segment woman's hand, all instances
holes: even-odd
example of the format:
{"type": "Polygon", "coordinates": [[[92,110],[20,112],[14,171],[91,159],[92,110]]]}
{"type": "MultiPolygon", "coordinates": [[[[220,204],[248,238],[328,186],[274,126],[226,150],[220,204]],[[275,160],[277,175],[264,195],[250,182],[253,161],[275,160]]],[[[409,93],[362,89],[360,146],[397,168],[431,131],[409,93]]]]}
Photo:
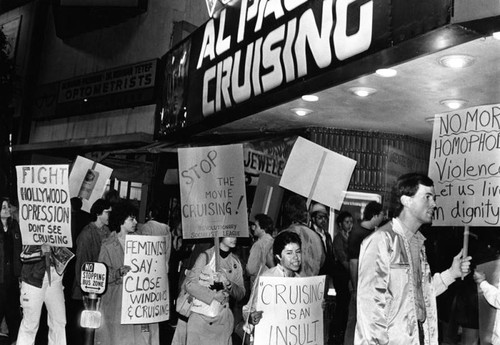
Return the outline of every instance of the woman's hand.
{"type": "Polygon", "coordinates": [[[262,318],[263,311],[255,311],[251,312],[248,320],[249,324],[256,325],[259,323],[262,318]]]}
{"type": "Polygon", "coordinates": [[[126,275],[131,269],[131,267],[126,265],[119,267],[117,271],[117,276],[120,278],[126,275]]]}
{"type": "Polygon", "coordinates": [[[225,272],[224,271],[220,271],[216,273],[216,277],[215,280],[221,282],[224,286],[225,290],[229,291],[231,289],[232,285],[230,281],[227,277],[225,272]]]}
{"type": "Polygon", "coordinates": [[[221,291],[217,291],[217,293],[215,295],[214,299],[218,301],[219,303],[224,304],[228,301],[229,294],[226,292],[222,290],[221,291]]]}

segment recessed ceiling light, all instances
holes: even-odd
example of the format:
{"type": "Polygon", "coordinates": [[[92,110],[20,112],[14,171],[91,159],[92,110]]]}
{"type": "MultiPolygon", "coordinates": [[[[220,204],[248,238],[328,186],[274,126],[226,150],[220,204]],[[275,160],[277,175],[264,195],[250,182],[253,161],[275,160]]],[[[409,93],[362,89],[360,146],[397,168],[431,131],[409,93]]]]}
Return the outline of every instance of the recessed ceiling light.
{"type": "Polygon", "coordinates": [[[349,91],[357,96],[362,97],[366,97],[376,92],[376,90],[372,88],[364,87],[353,87],[349,89],[349,91]]]}
{"type": "Polygon", "coordinates": [[[301,117],[309,114],[312,113],[312,110],[304,108],[292,108],[294,109],[290,109],[298,116],[302,116],[301,117]]]}
{"type": "Polygon", "coordinates": [[[495,32],[492,34],[493,38],[494,38],[498,40],[500,40],[500,31],[496,32],[495,32]]]}
{"type": "Polygon", "coordinates": [[[446,99],[448,100],[444,100],[440,101],[440,104],[444,105],[453,110],[455,110],[461,108],[468,103],[468,101],[461,99],[446,99]]]}
{"type": "Polygon", "coordinates": [[[469,55],[445,55],[447,56],[443,56],[438,60],[441,65],[445,67],[457,69],[468,67],[474,63],[475,59],[475,58],[469,55]]]}
{"type": "Polygon", "coordinates": [[[302,98],[304,101],[311,102],[315,102],[319,100],[319,97],[315,95],[303,95],[302,98]]]}
{"type": "Polygon", "coordinates": [[[376,74],[382,77],[387,77],[387,78],[396,76],[397,75],[397,71],[394,69],[389,68],[386,68],[382,69],[378,69],[376,70],[376,74]]]}

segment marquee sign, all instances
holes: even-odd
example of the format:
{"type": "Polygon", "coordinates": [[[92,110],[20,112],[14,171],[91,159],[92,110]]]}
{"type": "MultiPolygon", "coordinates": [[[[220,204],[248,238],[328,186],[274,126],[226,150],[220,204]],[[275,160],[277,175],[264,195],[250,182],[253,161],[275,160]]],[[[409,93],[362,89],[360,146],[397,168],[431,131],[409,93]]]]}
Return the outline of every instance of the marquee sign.
{"type": "MultiPolygon", "coordinates": [[[[278,92],[298,84],[310,92],[318,91],[318,84],[311,81],[320,74],[335,70],[372,53],[377,52],[442,25],[448,20],[449,0],[433,0],[396,2],[387,0],[276,0],[242,0],[237,7],[225,7],[213,18],[165,55],[166,69],[166,79],[160,123],[160,134],[164,134],[221,116],[226,116],[227,122],[235,120],[250,109],[258,111],[301,95],[287,92],[284,99],[273,97],[278,92]],[[414,9],[418,7],[419,19],[415,19],[414,9]]],[[[330,87],[342,81],[332,78],[330,87]]]]}

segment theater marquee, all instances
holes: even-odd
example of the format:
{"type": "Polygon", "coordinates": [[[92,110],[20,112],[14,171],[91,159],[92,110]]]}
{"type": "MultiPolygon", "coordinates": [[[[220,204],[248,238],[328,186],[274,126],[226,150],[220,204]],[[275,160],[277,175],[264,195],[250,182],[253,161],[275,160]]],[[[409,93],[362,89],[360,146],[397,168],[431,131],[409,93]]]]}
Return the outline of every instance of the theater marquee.
{"type": "Polygon", "coordinates": [[[258,111],[300,96],[300,89],[312,92],[341,83],[345,70],[339,68],[348,68],[352,62],[442,25],[448,20],[449,0],[419,1],[413,0],[404,2],[364,0],[299,0],[255,1],[243,0],[237,6],[223,8],[216,18],[212,18],[185,40],[165,55],[166,69],[166,86],[164,91],[160,133],[164,134],[210,121],[229,122],[258,111]],[[316,83],[315,79],[326,74],[331,73],[328,83],[316,83]],[[416,19],[412,10],[419,6],[419,13],[426,14],[416,19]]]}

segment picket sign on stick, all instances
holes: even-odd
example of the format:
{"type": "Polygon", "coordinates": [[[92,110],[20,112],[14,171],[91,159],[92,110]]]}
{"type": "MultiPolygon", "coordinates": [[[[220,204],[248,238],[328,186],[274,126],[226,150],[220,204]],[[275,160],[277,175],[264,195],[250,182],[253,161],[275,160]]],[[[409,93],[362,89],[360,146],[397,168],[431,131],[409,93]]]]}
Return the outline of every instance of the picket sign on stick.
{"type": "MultiPolygon", "coordinates": [[[[308,196],[306,204],[307,210],[309,210],[311,205],[312,197],[313,196],[317,186],[319,177],[322,171],[326,157],[327,153],[325,150],[322,155],[321,159],[312,184],[310,192],[308,196]]],[[[308,211],[307,216],[307,224],[309,224],[310,220],[310,214],[308,211]]]]}
{"type": "Polygon", "coordinates": [[[179,163],[179,177],[182,215],[182,228],[183,238],[190,239],[229,237],[245,237],[249,236],[248,227],[245,182],[242,144],[236,145],[216,146],[178,149],[179,163]]]}
{"type": "MultiPolygon", "coordinates": [[[[463,247],[463,251],[462,258],[466,258],[468,254],[469,233],[469,227],[467,224],[464,229],[463,247]]],[[[462,275],[461,277],[462,281],[464,279],[464,275],[462,271],[462,275]]]]}
{"type": "Polygon", "coordinates": [[[298,137],[290,154],[288,159],[279,184],[282,187],[300,195],[307,199],[307,208],[313,200],[337,210],[341,208],[344,197],[347,190],[352,173],[356,164],[356,161],[329,150],[319,145],[300,137],[298,137]]]}

